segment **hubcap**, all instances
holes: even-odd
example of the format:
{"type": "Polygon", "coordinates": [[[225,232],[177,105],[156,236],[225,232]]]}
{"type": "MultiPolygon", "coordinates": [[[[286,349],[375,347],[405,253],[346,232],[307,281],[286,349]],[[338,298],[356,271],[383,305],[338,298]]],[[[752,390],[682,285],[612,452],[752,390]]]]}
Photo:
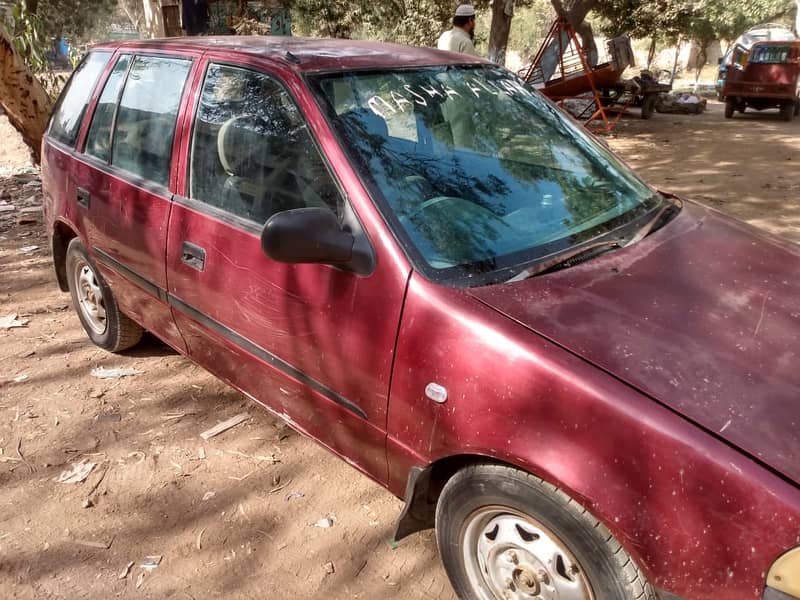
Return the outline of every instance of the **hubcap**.
{"type": "Polygon", "coordinates": [[[592,590],[582,568],[563,542],[541,523],[529,516],[504,507],[484,507],[471,515],[464,528],[463,550],[466,569],[475,594],[483,600],[531,600],[595,600],[592,590]]]}
{"type": "Polygon", "coordinates": [[[86,323],[95,333],[100,334],[105,332],[107,324],[105,307],[101,288],[93,270],[86,262],[80,261],[75,264],[73,272],[74,283],[77,293],[78,307],[86,323]]]}

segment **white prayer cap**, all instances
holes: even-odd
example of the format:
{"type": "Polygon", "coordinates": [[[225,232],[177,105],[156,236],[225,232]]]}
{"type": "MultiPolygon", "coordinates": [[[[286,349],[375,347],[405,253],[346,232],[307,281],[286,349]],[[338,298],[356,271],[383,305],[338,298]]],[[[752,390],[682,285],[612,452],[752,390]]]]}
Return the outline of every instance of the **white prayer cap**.
{"type": "Polygon", "coordinates": [[[468,17],[475,16],[475,11],[474,7],[470,4],[462,4],[457,7],[455,12],[455,16],[468,17]]]}

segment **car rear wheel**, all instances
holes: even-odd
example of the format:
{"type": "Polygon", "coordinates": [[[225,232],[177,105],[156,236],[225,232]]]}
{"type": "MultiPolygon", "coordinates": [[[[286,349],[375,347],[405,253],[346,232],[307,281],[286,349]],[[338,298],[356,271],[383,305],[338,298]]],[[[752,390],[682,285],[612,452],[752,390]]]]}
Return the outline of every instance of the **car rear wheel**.
{"type": "Polygon", "coordinates": [[[654,592],[632,560],[606,528],[562,491],[529,474],[501,465],[484,464],[465,468],[452,477],[445,486],[438,502],[435,521],[438,546],[446,571],[459,598],[472,600],[549,599],[576,600],[655,600],[654,592]]]}
{"type": "Polygon", "coordinates": [[[100,347],[112,352],[122,351],[137,344],[142,337],[143,329],[119,310],[111,290],[102,278],[87,254],[83,245],[77,237],[70,242],[67,250],[66,261],[67,280],[73,304],[84,329],[92,341],[100,347]]]}

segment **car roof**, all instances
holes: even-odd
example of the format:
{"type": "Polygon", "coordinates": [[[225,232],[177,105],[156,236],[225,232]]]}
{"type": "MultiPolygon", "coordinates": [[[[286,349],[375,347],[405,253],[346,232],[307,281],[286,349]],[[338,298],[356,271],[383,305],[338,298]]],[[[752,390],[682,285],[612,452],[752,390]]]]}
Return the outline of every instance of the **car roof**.
{"type": "Polygon", "coordinates": [[[749,47],[756,43],[764,41],[790,41],[798,39],[792,31],[781,25],[768,24],[752,28],[737,38],[736,43],[746,47],[749,47]]]}
{"type": "Polygon", "coordinates": [[[435,49],[380,42],[333,39],[272,36],[200,36],[114,42],[97,45],[94,49],[109,49],[199,51],[227,52],[233,55],[262,57],[281,62],[300,71],[329,71],[392,67],[406,67],[457,64],[474,64],[488,62],[477,57],[441,51],[435,49]]]}
{"type": "Polygon", "coordinates": [[[794,39],[796,40],[762,40],[757,42],[753,44],[753,48],[757,47],[774,46],[781,46],[800,47],[800,40],[794,39]]]}

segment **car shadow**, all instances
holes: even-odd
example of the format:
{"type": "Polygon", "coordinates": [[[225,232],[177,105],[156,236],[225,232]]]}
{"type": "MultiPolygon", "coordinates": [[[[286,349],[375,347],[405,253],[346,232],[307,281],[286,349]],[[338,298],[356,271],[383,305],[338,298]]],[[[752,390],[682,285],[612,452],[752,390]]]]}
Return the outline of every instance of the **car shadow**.
{"type": "Polygon", "coordinates": [[[145,331],[140,342],[135,346],[120,353],[121,356],[136,358],[145,358],[173,356],[178,354],[174,349],[149,332],[145,331]]]}

